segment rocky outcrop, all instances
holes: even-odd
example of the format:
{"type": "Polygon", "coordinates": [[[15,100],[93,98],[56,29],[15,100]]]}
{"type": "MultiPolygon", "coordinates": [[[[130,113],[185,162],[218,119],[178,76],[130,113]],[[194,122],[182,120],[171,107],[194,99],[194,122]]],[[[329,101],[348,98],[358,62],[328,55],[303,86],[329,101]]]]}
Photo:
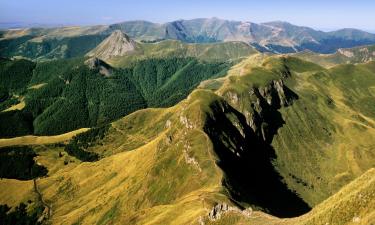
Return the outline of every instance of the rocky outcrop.
{"type": "Polygon", "coordinates": [[[100,59],[95,57],[94,57],[85,61],[85,63],[90,69],[94,70],[98,70],[98,72],[104,76],[108,77],[109,76],[112,74],[112,70],[111,66],[106,63],[100,59]]]}
{"type": "Polygon", "coordinates": [[[262,137],[264,141],[270,143],[276,131],[283,123],[280,113],[276,110],[291,105],[295,99],[299,97],[285,85],[282,79],[271,81],[269,84],[263,87],[251,87],[248,92],[245,93],[240,96],[233,92],[227,92],[224,96],[232,106],[242,113],[245,117],[248,125],[253,129],[255,133],[262,137]]]}
{"type": "Polygon", "coordinates": [[[123,56],[135,51],[136,49],[136,42],[131,39],[125,34],[121,31],[119,30],[115,30],[111,35],[104,40],[94,49],[90,51],[87,55],[87,56],[91,57],[95,57],[99,58],[103,60],[107,60],[114,57],[119,56],[123,56]]]}
{"type": "Polygon", "coordinates": [[[339,53],[345,56],[350,58],[354,56],[354,53],[350,51],[343,49],[338,49],[338,53],[339,53]]]}
{"type": "Polygon", "coordinates": [[[249,208],[242,210],[238,208],[233,206],[229,206],[228,204],[224,203],[218,203],[212,208],[208,215],[209,220],[214,221],[219,219],[225,214],[229,212],[236,213],[238,213],[246,217],[250,217],[252,213],[252,209],[250,208],[249,208]]]}
{"type": "MultiPolygon", "coordinates": [[[[242,206],[255,205],[276,216],[281,217],[288,217],[297,216],[307,212],[311,208],[297,195],[292,191],[282,182],[282,178],[275,168],[273,163],[276,156],[275,151],[271,144],[273,138],[279,128],[285,123],[279,110],[282,107],[286,107],[292,104],[298,97],[295,93],[286,86],[282,80],[285,76],[281,72],[280,79],[272,81],[262,87],[249,86],[248,90],[241,89],[241,92],[230,90],[222,94],[225,100],[218,100],[210,105],[210,113],[207,114],[204,130],[210,138],[214,146],[214,150],[218,157],[218,164],[225,174],[223,180],[223,184],[227,189],[231,198],[238,204],[242,206]]],[[[216,212],[226,211],[227,206],[218,206],[211,212],[211,217],[215,218],[221,214],[216,212]]]]}

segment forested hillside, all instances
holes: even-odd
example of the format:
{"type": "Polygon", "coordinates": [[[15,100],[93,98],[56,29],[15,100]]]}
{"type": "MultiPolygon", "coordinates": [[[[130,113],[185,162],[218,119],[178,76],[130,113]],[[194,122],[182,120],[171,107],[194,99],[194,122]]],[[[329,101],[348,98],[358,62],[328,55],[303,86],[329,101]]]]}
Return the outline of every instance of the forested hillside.
{"type": "Polygon", "coordinates": [[[1,137],[10,137],[28,134],[47,135],[58,134],[84,127],[90,127],[107,123],[140,109],[148,107],[164,107],[171,106],[184,98],[203,80],[223,76],[231,63],[221,62],[210,63],[199,61],[193,58],[178,58],[148,59],[136,62],[128,68],[118,69],[113,68],[109,76],[102,75],[99,68],[89,68],[85,63],[84,57],[46,62],[36,63],[24,60],[2,60],[1,73],[2,97],[1,106],[5,108],[20,101],[24,101],[25,105],[22,109],[0,112],[0,124],[1,137]]]}

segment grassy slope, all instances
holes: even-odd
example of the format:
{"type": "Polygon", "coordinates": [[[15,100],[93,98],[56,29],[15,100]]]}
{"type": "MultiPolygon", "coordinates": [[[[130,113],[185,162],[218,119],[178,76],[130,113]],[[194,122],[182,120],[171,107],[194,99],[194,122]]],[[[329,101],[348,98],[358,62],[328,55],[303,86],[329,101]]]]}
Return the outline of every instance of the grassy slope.
{"type": "MultiPolygon", "coordinates": [[[[291,77],[284,82],[300,97],[291,106],[282,108],[280,110],[284,123],[273,138],[272,145],[277,156],[273,162],[290,188],[294,190],[308,203],[313,206],[330,196],[343,186],[370,168],[375,166],[373,149],[374,143],[373,138],[375,134],[374,125],[375,120],[372,100],[374,95],[375,77],[374,63],[359,65],[344,65],[327,70],[318,66],[292,58],[286,58],[285,64],[292,72],[291,77]]],[[[275,78],[275,74],[262,70],[251,68],[243,67],[232,75],[218,92],[221,96],[225,96],[232,105],[241,112],[246,115],[251,107],[248,98],[249,86],[264,84],[275,78]],[[252,74],[244,77],[238,76],[242,72],[252,74]],[[238,100],[233,103],[233,96],[238,96],[238,100]]],[[[272,70],[279,70],[281,60],[277,56],[264,61],[263,66],[268,67],[272,70]]]]}
{"type": "MultiPolygon", "coordinates": [[[[280,72],[287,66],[292,73],[285,83],[300,96],[292,105],[281,109],[285,124],[278,131],[272,142],[277,156],[274,162],[290,188],[294,189],[309,204],[316,205],[336,192],[343,186],[360,175],[373,166],[374,156],[371,149],[374,133],[372,111],[368,107],[361,108],[364,95],[373,94],[373,83],[362,81],[374,76],[373,63],[365,65],[353,66],[352,71],[342,67],[326,70],[318,66],[291,58],[277,58],[252,57],[231,69],[225,79],[216,89],[216,93],[208,90],[199,89],[190,94],[188,98],[170,109],[147,109],[136,112],[112,124],[109,133],[103,140],[102,145],[94,146],[89,150],[102,153],[108,157],[93,163],[74,163],[57,168],[53,165],[62,164],[61,159],[51,156],[57,151],[41,151],[37,161],[47,163],[50,172],[49,176],[38,181],[44,197],[52,204],[53,212],[52,222],[58,224],[74,223],[91,224],[106,224],[112,221],[119,224],[185,224],[198,223],[199,217],[205,217],[216,202],[229,202],[222,185],[223,171],[216,165],[217,157],[211,141],[203,130],[207,117],[213,114],[212,105],[227,102],[244,114],[243,109],[251,104],[245,96],[251,86],[263,86],[273,79],[280,79],[280,72]],[[240,104],[235,104],[228,96],[229,92],[237,94],[240,104]],[[354,95],[347,96],[352,90],[354,95]],[[254,68],[255,64],[263,67],[254,68]],[[350,96],[352,101],[347,101],[350,96]]],[[[302,223],[331,218],[331,222],[340,224],[349,220],[355,212],[361,217],[370,220],[371,212],[359,207],[351,207],[348,203],[360,204],[356,199],[353,190],[368,192],[373,197],[373,170],[345,189],[339,197],[334,196],[298,221],[302,223]],[[330,214],[338,206],[340,210],[336,215],[330,214]]],[[[276,224],[295,221],[283,221],[256,211],[249,220],[237,216],[221,221],[242,224],[246,222],[276,224]]],[[[0,188],[11,185],[7,179],[0,181],[0,188]]],[[[237,115],[229,111],[225,115],[233,120],[237,115]]],[[[6,203],[14,205],[13,201],[1,199],[6,203]]],[[[17,181],[11,187],[16,189],[17,181]]],[[[374,209],[370,203],[368,210],[374,209]]]]}
{"type": "MultiPolygon", "coordinates": [[[[190,223],[192,219],[196,220],[199,215],[205,212],[205,207],[212,204],[212,199],[217,197],[225,199],[220,192],[221,171],[216,167],[211,145],[205,134],[201,131],[193,129],[188,129],[180,122],[179,113],[187,114],[192,121],[201,121],[200,109],[200,96],[196,101],[194,96],[190,101],[182,103],[175,107],[164,110],[158,110],[148,109],[137,112],[113,124],[118,133],[140,129],[143,134],[150,135],[155,132],[152,139],[145,145],[141,138],[136,138],[141,143],[133,143],[134,146],[142,145],[135,150],[122,152],[108,157],[98,162],[80,164],[73,169],[69,168],[64,168],[46,178],[39,181],[40,187],[46,198],[53,202],[54,216],[52,223],[71,223],[79,221],[86,224],[107,222],[112,219],[116,219],[118,223],[127,224],[134,222],[141,224],[153,221],[160,224],[171,223],[190,223]],[[147,124],[162,124],[162,129],[158,132],[143,127],[143,123],[134,123],[134,118],[140,119],[147,124]],[[198,166],[194,164],[188,164],[186,157],[193,157],[199,162],[198,166]],[[184,211],[183,215],[175,217],[166,212],[176,213],[180,210],[184,211]],[[168,120],[172,123],[170,128],[164,127],[168,120]],[[78,201],[82,207],[73,211],[78,201]],[[150,113],[154,116],[144,115],[150,113]],[[164,116],[170,114],[173,116],[164,116]]],[[[126,146],[128,141],[125,135],[124,139],[116,138],[116,142],[121,142],[126,146]]],[[[126,150],[131,150],[133,146],[129,146],[126,150]]]]}
{"type": "Polygon", "coordinates": [[[291,55],[298,57],[305,60],[313,62],[325,67],[330,67],[335,66],[340,64],[361,63],[369,62],[375,58],[375,46],[361,46],[363,47],[358,47],[345,49],[341,49],[331,54],[320,54],[309,51],[299,52],[291,55]]]}
{"type": "Polygon", "coordinates": [[[292,225],[296,224],[301,225],[315,225],[338,224],[359,224],[364,225],[373,224],[375,220],[375,214],[373,213],[375,205],[375,169],[371,169],[347,185],[339,191],[318,205],[308,213],[302,216],[295,218],[282,220],[268,215],[261,212],[253,212],[251,216],[247,218],[237,213],[230,212],[225,214],[218,221],[211,221],[207,220],[206,224],[224,225],[229,224],[249,224],[268,225],[272,224],[285,225],[292,225]]]}
{"type": "Polygon", "coordinates": [[[108,36],[108,32],[104,32],[108,29],[108,26],[89,26],[85,27],[68,27],[44,29],[42,28],[33,28],[7,31],[0,40],[1,57],[24,57],[37,60],[46,60],[77,57],[83,56],[88,52],[95,47],[108,36]]]}
{"type": "Polygon", "coordinates": [[[339,66],[328,71],[324,70],[317,72],[303,72],[295,75],[297,83],[290,82],[290,86],[299,96],[299,100],[290,107],[280,110],[286,123],[278,132],[273,142],[277,155],[276,165],[290,187],[297,191],[312,207],[337,191],[341,187],[370,168],[375,166],[373,149],[374,145],[373,138],[375,134],[375,117],[373,113],[371,100],[374,96],[371,91],[375,85],[375,77],[374,62],[365,65],[351,66],[339,66]],[[295,159],[301,163],[291,164],[295,159]]]}
{"type": "Polygon", "coordinates": [[[60,135],[50,136],[35,136],[29,135],[31,136],[24,136],[12,138],[4,139],[0,139],[0,147],[12,146],[27,145],[37,145],[52,144],[57,143],[64,142],[71,139],[74,136],[80,133],[84,132],[88,130],[88,128],[82,128],[77,130],[66,133],[60,135]]]}
{"type": "Polygon", "coordinates": [[[204,61],[225,61],[230,60],[234,61],[248,56],[257,53],[255,49],[247,44],[240,42],[232,42],[208,44],[188,44],[178,41],[171,40],[168,40],[155,43],[145,43],[139,44],[139,49],[134,53],[130,55],[123,57],[119,57],[109,60],[109,63],[117,67],[126,67],[139,60],[150,58],[181,57],[192,57],[197,58],[204,61]]]}

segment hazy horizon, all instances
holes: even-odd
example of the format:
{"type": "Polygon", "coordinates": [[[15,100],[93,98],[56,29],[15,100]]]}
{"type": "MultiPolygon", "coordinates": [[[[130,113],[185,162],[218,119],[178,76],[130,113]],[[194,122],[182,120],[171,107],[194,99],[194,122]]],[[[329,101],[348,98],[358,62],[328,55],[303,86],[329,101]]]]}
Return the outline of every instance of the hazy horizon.
{"type": "Polygon", "coordinates": [[[63,2],[52,0],[47,2],[40,0],[22,0],[16,1],[0,0],[0,26],[10,28],[14,27],[31,26],[35,24],[43,26],[97,25],[114,23],[135,20],[144,20],[152,22],[162,23],[182,19],[207,18],[216,17],[222,19],[257,22],[284,21],[297,25],[311,27],[319,30],[328,31],[346,28],[353,28],[375,32],[375,16],[372,12],[375,7],[375,2],[369,1],[340,1],[334,0],[327,3],[321,0],[306,2],[292,0],[285,2],[270,0],[261,2],[255,1],[234,0],[229,2],[208,0],[203,2],[196,0],[185,2],[178,2],[170,0],[150,1],[145,0],[129,1],[110,0],[105,2],[95,0],[91,1],[79,1],[67,0],[63,2]]]}

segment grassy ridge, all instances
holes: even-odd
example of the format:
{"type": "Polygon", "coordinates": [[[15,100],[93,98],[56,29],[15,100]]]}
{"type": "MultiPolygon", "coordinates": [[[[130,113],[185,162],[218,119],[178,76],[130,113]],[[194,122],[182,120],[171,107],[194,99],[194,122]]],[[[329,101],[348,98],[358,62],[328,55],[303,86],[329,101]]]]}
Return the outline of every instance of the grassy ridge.
{"type": "Polygon", "coordinates": [[[113,58],[108,61],[113,65],[119,67],[127,67],[138,60],[154,58],[179,57],[185,58],[186,57],[191,57],[199,59],[201,61],[215,62],[236,61],[258,52],[253,47],[245,43],[239,42],[230,42],[210,44],[188,44],[172,40],[166,40],[155,43],[143,43],[139,45],[139,49],[134,53],[126,56],[113,58]]]}
{"type": "Polygon", "coordinates": [[[302,59],[310,61],[318,64],[325,67],[332,67],[340,64],[344,64],[363,63],[369,62],[375,59],[375,48],[374,44],[369,46],[363,46],[359,47],[349,48],[340,49],[334,53],[330,54],[318,54],[313,52],[307,51],[297,53],[292,55],[302,59]]]}
{"type": "MultiPolygon", "coordinates": [[[[373,94],[372,77],[375,73],[373,64],[334,68],[330,70],[292,57],[280,57],[254,56],[231,68],[219,86],[207,89],[202,88],[195,90],[184,100],[172,107],[163,109],[145,109],[137,111],[113,123],[99,143],[88,146],[87,150],[105,156],[101,160],[90,163],[71,163],[66,167],[60,166],[62,159],[50,155],[60,147],[49,146],[47,150],[41,152],[40,160],[48,165],[50,176],[40,180],[40,189],[46,199],[54,203],[52,222],[57,224],[76,223],[86,224],[114,222],[121,224],[191,224],[202,220],[208,224],[242,224],[246,222],[258,224],[284,224],[313,223],[323,221],[335,224],[344,224],[358,216],[365,223],[372,220],[373,200],[368,203],[368,211],[358,199],[360,191],[371,197],[373,192],[372,171],[355,181],[355,179],[375,165],[372,150],[374,131],[370,105],[357,109],[363,98],[373,94]],[[303,201],[317,208],[304,216],[296,219],[279,219],[260,212],[255,212],[248,218],[238,211],[222,214],[222,220],[210,221],[208,214],[216,204],[224,202],[232,206],[233,194],[229,188],[239,191],[248,184],[259,194],[236,204],[274,213],[263,201],[271,196],[270,192],[257,192],[266,183],[281,185],[295,191],[303,201]],[[223,165],[230,157],[241,166],[250,170],[237,170],[223,165]],[[352,180],[354,185],[349,186],[337,195],[323,202],[352,180]],[[264,165],[269,166],[270,171],[265,172],[264,165]],[[275,171],[281,177],[271,176],[275,171]],[[230,187],[225,183],[231,177],[230,187]],[[228,157],[224,157],[219,153],[224,152],[228,157]],[[214,121],[210,126],[209,119],[214,121]]],[[[0,180],[0,189],[6,185],[17,188],[17,183],[10,184],[7,180],[0,180]]],[[[274,185],[264,186],[264,190],[271,190],[274,185]]],[[[290,201],[275,201],[286,206],[290,201]]]]}

